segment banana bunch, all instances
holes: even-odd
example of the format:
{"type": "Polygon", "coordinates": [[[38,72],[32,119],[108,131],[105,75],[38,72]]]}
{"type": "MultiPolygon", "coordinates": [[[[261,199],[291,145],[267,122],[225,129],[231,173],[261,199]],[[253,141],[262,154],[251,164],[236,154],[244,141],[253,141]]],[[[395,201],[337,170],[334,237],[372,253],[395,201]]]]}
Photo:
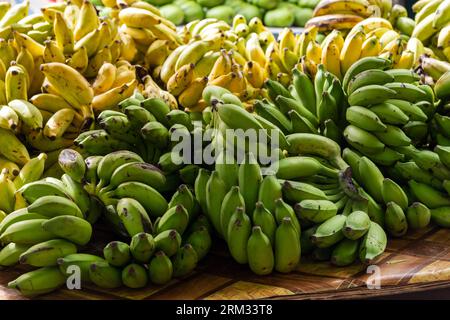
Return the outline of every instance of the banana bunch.
{"type": "Polygon", "coordinates": [[[158,8],[145,1],[116,1],[103,1],[105,7],[109,8],[109,20],[113,20],[117,25],[117,31],[118,37],[123,47],[123,56],[125,60],[134,62],[157,59],[164,59],[167,54],[182,44],[182,40],[176,32],[176,26],[171,22],[162,16],[158,8]],[[159,47],[158,43],[164,43],[164,48],[159,47]],[[155,41],[157,43],[152,46],[155,41]]]}
{"type": "Polygon", "coordinates": [[[314,10],[312,18],[305,25],[306,28],[313,26],[318,27],[320,32],[328,33],[334,30],[343,31],[347,31],[351,29],[359,23],[374,18],[381,18],[388,19],[401,31],[407,31],[410,36],[414,25],[414,21],[407,17],[407,12],[405,8],[398,4],[393,5],[392,0],[322,0],[317,5],[314,10]]]}
{"type": "MultiPolygon", "coordinates": [[[[204,216],[198,216],[193,222],[187,233],[183,235],[175,224],[166,219],[163,224],[167,227],[152,234],[144,232],[138,232],[131,239],[130,244],[120,241],[112,241],[105,246],[103,252],[104,259],[97,257],[97,261],[86,264],[86,280],[91,282],[100,287],[109,289],[124,286],[135,289],[145,287],[150,282],[156,285],[163,285],[167,283],[174,277],[182,277],[192,272],[199,261],[205,257],[211,246],[210,225],[204,216]]],[[[62,260],[71,260],[70,255],[62,260]]]]}
{"type": "Polygon", "coordinates": [[[416,25],[411,36],[415,37],[430,47],[440,60],[449,61],[450,59],[449,38],[449,29],[447,25],[450,20],[450,2],[441,0],[437,1],[418,1],[413,6],[413,10],[415,13],[415,21],[416,25]]]}

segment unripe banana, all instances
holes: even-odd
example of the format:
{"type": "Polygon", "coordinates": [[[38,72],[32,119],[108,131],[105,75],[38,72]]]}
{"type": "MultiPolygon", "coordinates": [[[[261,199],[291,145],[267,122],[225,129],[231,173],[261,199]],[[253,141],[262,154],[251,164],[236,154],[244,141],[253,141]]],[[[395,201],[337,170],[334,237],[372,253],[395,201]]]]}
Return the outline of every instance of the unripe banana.
{"type": "Polygon", "coordinates": [[[133,236],[130,245],[130,250],[132,255],[135,260],[141,263],[148,263],[153,254],[155,250],[155,242],[152,236],[147,233],[142,232],[133,236]]]}
{"type": "Polygon", "coordinates": [[[186,243],[190,243],[196,252],[199,261],[205,257],[208,253],[211,247],[212,242],[211,237],[206,227],[202,226],[200,226],[200,227],[192,232],[188,237],[186,241],[186,243]]]}
{"type": "Polygon", "coordinates": [[[230,190],[225,196],[222,203],[220,213],[220,224],[222,232],[224,235],[225,240],[228,240],[227,235],[230,221],[231,217],[236,210],[239,206],[245,210],[245,201],[240,192],[240,188],[237,186],[233,186],[230,190]]]}
{"type": "Polygon", "coordinates": [[[70,149],[64,149],[60,154],[58,158],[58,162],[63,171],[67,174],[74,180],[80,183],[83,177],[86,171],[86,165],[82,156],[77,151],[70,149]]]}
{"type": "Polygon", "coordinates": [[[437,208],[429,210],[431,211],[431,219],[438,225],[442,227],[449,228],[450,226],[450,207],[446,206],[444,207],[437,208]]]}
{"type": "Polygon", "coordinates": [[[329,247],[335,244],[344,238],[344,235],[342,231],[344,227],[347,217],[342,215],[337,215],[333,217],[322,223],[311,237],[312,242],[319,248],[324,248],[329,247]]]}
{"type": "Polygon", "coordinates": [[[359,163],[359,172],[364,174],[364,180],[361,182],[367,191],[376,201],[381,202],[383,201],[382,193],[382,189],[384,177],[380,170],[378,168],[369,158],[365,157],[361,157],[359,163]]]}
{"type": "Polygon", "coordinates": [[[412,204],[406,210],[406,215],[408,226],[409,227],[413,229],[419,229],[427,227],[430,222],[431,214],[430,210],[426,206],[419,202],[415,202],[412,204]]]}
{"type": "Polygon", "coordinates": [[[354,211],[348,215],[343,228],[342,231],[345,237],[351,240],[356,240],[363,237],[368,230],[370,226],[370,217],[363,211],[354,211]]]}
{"type": "Polygon", "coordinates": [[[117,207],[117,212],[125,228],[131,237],[139,233],[144,232],[152,232],[152,223],[145,209],[137,200],[130,198],[123,198],[118,201],[117,207]]]}
{"type": "Polygon", "coordinates": [[[387,237],[383,229],[375,222],[371,222],[370,228],[364,237],[360,245],[359,252],[359,258],[362,263],[369,263],[374,260],[384,252],[387,244],[387,237]]]}
{"type": "Polygon", "coordinates": [[[182,246],[172,260],[173,268],[173,277],[182,277],[192,272],[195,268],[198,262],[197,254],[191,244],[186,244],[182,246]]]}
{"type": "Polygon", "coordinates": [[[384,202],[386,204],[391,201],[396,203],[397,204],[404,210],[408,207],[408,198],[406,194],[403,190],[397,183],[390,179],[386,178],[383,180],[382,191],[381,189],[384,202]]]}
{"type": "Polygon", "coordinates": [[[163,251],[159,251],[155,253],[155,254],[149,265],[149,275],[151,282],[158,285],[162,285],[170,281],[172,277],[173,271],[173,266],[171,260],[167,257],[163,251]]]}
{"type": "Polygon", "coordinates": [[[264,234],[259,226],[254,226],[253,228],[247,244],[247,255],[250,269],[255,273],[259,275],[266,275],[271,273],[274,267],[274,256],[271,243],[268,237],[264,234]]]}
{"type": "Polygon", "coordinates": [[[176,192],[173,194],[171,199],[169,202],[168,207],[170,208],[174,207],[178,205],[182,205],[186,210],[189,216],[189,218],[191,221],[194,217],[195,212],[194,211],[195,203],[194,196],[191,191],[189,187],[187,185],[181,184],[178,188],[176,192]]]}
{"type": "Polygon", "coordinates": [[[372,154],[384,151],[385,146],[376,136],[358,127],[353,125],[348,125],[343,132],[345,138],[349,144],[358,150],[366,154],[372,154]]]}
{"type": "Polygon", "coordinates": [[[336,205],[332,202],[328,200],[302,200],[301,202],[297,203],[294,207],[296,214],[301,218],[316,223],[321,223],[331,218],[337,214],[337,209],[336,205]]]}
{"type": "MultiPolygon", "coordinates": [[[[297,231],[298,236],[300,236],[301,232],[300,224],[295,213],[294,209],[288,204],[284,202],[282,198],[276,199],[274,215],[277,223],[279,225],[282,223],[283,219],[287,217],[291,219],[291,222],[294,226],[296,231],[297,231]]],[[[268,235],[267,233],[264,234],[268,235]]],[[[263,231],[264,233],[264,228],[263,231]]]]}
{"type": "Polygon", "coordinates": [[[102,288],[109,289],[113,289],[122,286],[122,281],[121,272],[118,268],[111,266],[105,261],[104,262],[100,261],[92,262],[89,269],[89,276],[92,282],[96,285],[102,288]]]}
{"type": "Polygon", "coordinates": [[[103,254],[107,262],[111,265],[117,267],[122,267],[128,264],[131,258],[130,246],[123,242],[117,241],[113,241],[108,243],[103,250],[103,254]]]}
{"type": "Polygon", "coordinates": [[[199,171],[194,184],[194,192],[196,199],[200,206],[202,210],[202,212],[206,214],[208,212],[207,203],[206,192],[206,188],[210,175],[208,171],[204,169],[201,168],[199,171]]]}
{"type": "Polygon", "coordinates": [[[258,200],[262,202],[269,211],[274,212],[275,206],[275,200],[282,197],[282,190],[281,185],[274,175],[267,175],[262,181],[259,189],[258,200]]]}
{"type": "Polygon", "coordinates": [[[90,265],[94,262],[104,262],[105,260],[101,257],[90,254],[82,253],[74,253],[76,254],[71,254],[57,260],[57,265],[58,263],[60,271],[63,275],[67,275],[69,270],[67,269],[71,266],[76,266],[80,268],[81,281],[86,282],[91,282],[89,274],[90,265]]]}
{"type": "Polygon", "coordinates": [[[142,266],[138,264],[133,263],[125,267],[122,271],[122,281],[125,286],[133,289],[145,287],[148,281],[148,277],[147,270],[142,266]]]}
{"type": "Polygon", "coordinates": [[[15,265],[19,262],[19,258],[21,254],[27,251],[30,247],[30,245],[26,245],[13,243],[9,243],[9,244],[2,248],[0,252],[0,266],[5,267],[7,267],[15,265]]]}
{"type": "Polygon", "coordinates": [[[57,259],[63,257],[67,255],[76,253],[77,249],[75,245],[65,240],[59,239],[53,239],[35,245],[31,247],[26,251],[20,255],[19,262],[22,264],[26,264],[31,265],[37,267],[42,267],[57,266],[57,259]]]}
{"type": "Polygon", "coordinates": [[[81,245],[86,245],[90,241],[92,233],[92,228],[90,223],[85,220],[75,216],[67,215],[60,215],[62,216],[57,216],[46,221],[42,224],[43,229],[51,233],[60,238],[68,240],[76,244],[81,245]]]}
{"type": "Polygon", "coordinates": [[[292,221],[290,217],[284,217],[281,223],[278,227],[276,231],[275,240],[275,269],[279,272],[287,273],[293,271],[300,261],[301,251],[298,231],[292,221]]]}
{"type": "Polygon", "coordinates": [[[60,272],[59,268],[55,267],[46,267],[31,271],[27,273],[23,274],[16,279],[8,283],[8,287],[19,290],[22,295],[31,297],[44,294],[55,290],[63,285],[66,281],[66,277],[60,272]]]}
{"type": "Polygon", "coordinates": [[[418,182],[414,180],[410,180],[408,183],[411,191],[416,198],[426,206],[431,209],[437,208],[450,205],[450,200],[444,194],[430,186],[426,184],[418,182]]]}
{"type": "Polygon", "coordinates": [[[229,223],[227,230],[228,247],[232,256],[237,263],[244,264],[248,262],[247,249],[247,243],[251,233],[251,222],[249,217],[245,213],[243,207],[237,207],[231,217],[229,223]]]}
{"type": "Polygon", "coordinates": [[[385,223],[387,231],[393,236],[399,237],[405,235],[408,229],[408,225],[406,217],[401,207],[393,202],[388,202],[386,210],[385,223]]]}
{"type": "Polygon", "coordinates": [[[211,221],[216,231],[223,237],[226,236],[222,233],[221,222],[221,217],[220,213],[223,200],[227,192],[226,186],[222,179],[221,180],[217,171],[213,171],[207,183],[206,188],[206,194],[207,214],[211,221]]]}
{"type": "Polygon", "coordinates": [[[42,224],[47,219],[30,219],[32,220],[27,220],[16,222],[5,229],[5,231],[1,234],[0,239],[1,243],[7,244],[12,242],[20,244],[29,244],[33,245],[41,242],[53,239],[54,235],[48,232],[43,229],[42,224]]]}
{"type": "Polygon", "coordinates": [[[28,210],[30,212],[37,213],[49,218],[62,215],[72,215],[83,219],[83,214],[76,204],[72,201],[64,197],[56,196],[45,196],[36,200],[36,201],[29,205],[28,210]]]}
{"type": "MultiPolygon", "coordinates": [[[[261,227],[262,231],[269,239],[273,246],[275,242],[275,233],[277,225],[274,217],[272,213],[265,208],[263,202],[257,202],[253,213],[252,218],[253,224],[261,227]]],[[[277,212],[277,209],[274,211],[277,212]]],[[[294,216],[295,219],[295,213],[294,216]]]]}
{"type": "Polygon", "coordinates": [[[337,266],[346,266],[352,264],[356,259],[358,257],[359,241],[357,240],[344,239],[336,245],[331,254],[331,263],[337,266]]]}

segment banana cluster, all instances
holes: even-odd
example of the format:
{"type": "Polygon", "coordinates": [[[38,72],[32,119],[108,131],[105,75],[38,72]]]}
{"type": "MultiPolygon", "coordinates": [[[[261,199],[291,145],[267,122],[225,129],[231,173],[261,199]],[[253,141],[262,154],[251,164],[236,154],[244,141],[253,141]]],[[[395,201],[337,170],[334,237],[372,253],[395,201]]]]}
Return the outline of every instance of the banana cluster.
{"type": "Polygon", "coordinates": [[[441,60],[450,60],[450,48],[449,50],[450,39],[448,23],[450,20],[450,4],[446,1],[437,1],[439,0],[429,1],[422,0],[416,2],[412,7],[415,14],[415,19],[416,25],[412,34],[413,37],[415,37],[431,48],[436,55],[438,55],[441,60]]]}
{"type": "MultiPolygon", "coordinates": [[[[308,28],[312,26],[316,26],[320,32],[328,33],[334,30],[347,31],[351,29],[356,25],[364,20],[372,17],[389,19],[392,23],[400,17],[407,18],[407,13],[405,8],[400,5],[393,5],[392,0],[322,0],[316,6],[313,13],[313,17],[306,23],[305,27],[308,28]]],[[[411,29],[411,19],[401,19],[400,25],[403,27],[404,25],[411,29]]]]}

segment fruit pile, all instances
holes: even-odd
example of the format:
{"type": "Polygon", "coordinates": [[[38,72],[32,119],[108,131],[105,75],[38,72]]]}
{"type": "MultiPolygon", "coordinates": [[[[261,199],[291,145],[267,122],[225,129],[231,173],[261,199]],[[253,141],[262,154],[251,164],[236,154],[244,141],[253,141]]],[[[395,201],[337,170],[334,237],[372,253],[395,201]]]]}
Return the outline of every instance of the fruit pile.
{"type": "MultiPolygon", "coordinates": [[[[177,26],[189,23],[196,20],[209,19],[211,18],[221,20],[231,24],[234,16],[239,13],[249,20],[256,17],[264,21],[264,24],[269,27],[287,27],[294,26],[303,27],[308,20],[312,17],[314,8],[317,4],[319,0],[296,0],[292,1],[274,0],[250,0],[246,1],[240,0],[150,0],[146,2],[159,8],[162,16],[172,22],[177,26]]],[[[95,2],[100,6],[114,7],[128,1],[104,0],[100,0],[95,2]]]]}
{"type": "Polygon", "coordinates": [[[285,27],[276,38],[266,26],[292,24],[297,15],[296,3],[276,1],[159,1],[105,0],[99,12],[90,1],[74,0],[51,5],[28,17],[28,2],[13,6],[0,1],[0,136],[3,140],[0,151],[0,266],[11,267],[19,263],[35,268],[8,284],[28,296],[46,293],[63,286],[74,267],[80,268],[82,281],[106,288],[141,288],[150,283],[157,286],[190,274],[218,240],[225,242],[232,258],[258,275],[295,270],[302,259],[313,259],[339,266],[376,262],[391,237],[402,237],[409,231],[435,225],[450,228],[450,66],[445,45],[447,1],[420,1],[415,6],[415,21],[407,17],[406,9],[389,1],[343,0],[320,1],[301,35],[285,27]],[[259,132],[250,143],[228,132],[259,132]],[[102,252],[95,251],[97,236],[108,241],[102,252]],[[188,22],[177,30],[176,23],[188,22]]]}

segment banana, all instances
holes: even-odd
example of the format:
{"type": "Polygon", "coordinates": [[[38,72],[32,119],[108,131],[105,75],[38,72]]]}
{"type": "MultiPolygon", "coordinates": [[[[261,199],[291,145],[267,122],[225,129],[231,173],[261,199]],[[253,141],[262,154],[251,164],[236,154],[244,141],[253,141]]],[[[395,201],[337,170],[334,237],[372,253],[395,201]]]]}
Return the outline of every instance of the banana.
{"type": "Polygon", "coordinates": [[[249,266],[251,270],[255,273],[259,275],[263,275],[270,274],[274,267],[275,262],[274,256],[270,242],[266,235],[264,234],[259,226],[254,226],[253,228],[247,244],[247,253],[249,266]]]}
{"type": "Polygon", "coordinates": [[[359,241],[356,240],[344,239],[336,245],[333,249],[330,260],[333,265],[340,266],[347,266],[352,264],[356,259],[358,255],[359,241]]]}
{"type": "MultiPolygon", "coordinates": [[[[287,217],[290,218],[297,232],[298,236],[300,236],[301,232],[300,224],[295,214],[295,212],[293,208],[288,204],[283,201],[282,198],[280,198],[276,200],[275,205],[275,209],[274,213],[275,219],[278,225],[282,224],[283,219],[287,217]]],[[[273,243],[274,239],[270,234],[265,234],[268,236],[272,243],[273,243]]],[[[265,212],[264,207],[260,209],[263,209],[265,212]]]]}
{"type": "Polygon", "coordinates": [[[167,257],[163,251],[157,251],[151,261],[149,265],[149,276],[152,283],[160,285],[164,284],[170,281],[172,277],[173,269],[171,260],[167,257]]]}
{"type": "Polygon", "coordinates": [[[148,263],[153,254],[155,250],[155,242],[153,238],[150,234],[143,232],[134,235],[131,240],[130,247],[131,254],[135,260],[141,263],[148,263]]]}
{"type": "Polygon", "coordinates": [[[97,95],[92,99],[92,104],[91,104],[93,111],[99,113],[102,111],[107,110],[113,108],[118,105],[118,103],[131,96],[138,85],[138,81],[135,79],[131,81],[126,83],[125,83],[118,87],[114,87],[111,89],[101,94],[97,95]]]}
{"type": "Polygon", "coordinates": [[[448,206],[450,203],[450,201],[444,194],[430,186],[426,184],[418,182],[414,180],[410,180],[408,183],[411,191],[416,198],[430,209],[434,209],[439,207],[448,206]]]}
{"type": "Polygon", "coordinates": [[[33,130],[40,130],[43,126],[43,119],[40,111],[32,104],[24,100],[14,99],[16,100],[9,101],[8,106],[15,111],[15,112],[23,122],[33,130]]]}
{"type": "Polygon", "coordinates": [[[389,83],[382,86],[375,84],[364,86],[357,89],[350,94],[348,98],[348,101],[351,106],[367,106],[373,104],[381,103],[388,99],[392,99],[396,97],[396,91],[387,87],[391,84],[389,83]]]}
{"type": "Polygon", "coordinates": [[[206,185],[206,200],[207,212],[210,219],[215,229],[221,234],[221,214],[220,216],[222,202],[227,192],[226,186],[222,179],[219,177],[219,173],[217,171],[213,171],[206,185]]]}
{"type": "Polygon", "coordinates": [[[337,14],[328,14],[324,16],[316,16],[308,20],[309,21],[305,24],[305,28],[317,27],[319,32],[325,32],[333,30],[350,29],[355,27],[364,20],[361,16],[352,14],[344,14],[341,13],[337,14]]]}
{"type": "Polygon", "coordinates": [[[331,246],[335,244],[344,238],[344,234],[342,233],[347,217],[342,215],[335,215],[321,224],[319,226],[311,237],[311,241],[319,248],[326,248],[331,246]]]}
{"type": "Polygon", "coordinates": [[[383,180],[382,193],[383,199],[385,203],[386,204],[390,202],[394,202],[398,205],[405,211],[408,206],[408,198],[406,194],[400,186],[392,180],[387,178],[383,180]]]}
{"type": "Polygon", "coordinates": [[[388,202],[386,208],[386,214],[385,223],[387,231],[393,236],[398,237],[405,235],[408,229],[408,225],[406,217],[402,208],[394,202],[388,202]]]}
{"type": "MultiPolygon", "coordinates": [[[[29,86],[29,78],[28,74],[23,67],[19,66],[15,62],[11,62],[11,65],[6,72],[5,79],[5,89],[6,95],[5,93],[6,102],[10,102],[19,99],[24,100],[28,100],[28,93],[27,93],[29,86]]],[[[27,116],[27,120],[30,120],[27,116]]]]}
{"type": "Polygon", "coordinates": [[[366,234],[370,227],[370,217],[363,211],[354,211],[348,215],[343,228],[342,231],[345,237],[351,240],[356,240],[362,238],[366,234]]]}
{"type": "Polygon", "coordinates": [[[380,53],[381,49],[381,46],[378,38],[376,35],[370,36],[372,37],[367,36],[362,45],[361,50],[360,58],[370,57],[372,56],[376,56],[380,53]]]}
{"type": "Polygon", "coordinates": [[[19,262],[19,258],[21,254],[28,250],[30,247],[29,245],[25,245],[13,243],[11,243],[6,246],[0,251],[0,266],[5,267],[13,266],[17,264],[19,262]]]}
{"type": "Polygon", "coordinates": [[[90,265],[94,262],[102,262],[106,261],[102,258],[91,254],[80,253],[70,254],[56,260],[59,266],[60,272],[65,275],[69,266],[74,265],[79,267],[81,272],[81,280],[84,282],[91,282],[89,275],[89,271],[90,265]]]}
{"type": "Polygon", "coordinates": [[[346,118],[349,123],[356,126],[368,131],[381,131],[386,130],[386,126],[381,120],[374,112],[369,109],[363,107],[357,106],[350,106],[346,111],[346,118]]]}
{"type": "Polygon", "coordinates": [[[143,159],[135,153],[130,151],[123,150],[121,151],[117,151],[109,154],[102,159],[98,165],[97,171],[97,175],[100,180],[99,186],[104,186],[108,185],[111,177],[114,171],[121,166],[128,163],[144,163],[143,159]]]}
{"type": "Polygon", "coordinates": [[[176,96],[180,95],[189,85],[192,81],[194,76],[194,69],[195,65],[191,63],[191,64],[184,65],[179,69],[168,79],[167,84],[167,90],[171,93],[176,96]]]}
{"type": "Polygon", "coordinates": [[[0,203],[0,210],[4,211],[8,213],[12,212],[14,208],[15,197],[14,195],[16,190],[15,186],[13,182],[9,177],[9,171],[7,168],[3,168],[0,174],[0,194],[2,199],[2,203],[0,203]]]}
{"type": "Polygon", "coordinates": [[[302,200],[294,206],[295,211],[298,216],[303,219],[316,223],[321,223],[328,220],[333,217],[337,214],[337,206],[332,202],[328,200],[302,200]]]}
{"type": "Polygon", "coordinates": [[[89,269],[89,277],[92,282],[96,285],[102,288],[110,289],[117,288],[122,286],[122,278],[120,269],[114,267],[109,265],[106,261],[95,261],[90,264],[89,269]]]}
{"type": "MultiPolygon", "coordinates": [[[[67,65],[73,68],[79,72],[81,73],[85,71],[88,65],[89,61],[88,53],[86,48],[87,47],[83,46],[79,48],[77,48],[77,49],[72,56],[68,59],[67,60],[67,65]]],[[[80,104],[75,104],[76,107],[80,104]]]]}
{"type": "Polygon", "coordinates": [[[47,121],[44,127],[44,135],[50,139],[54,139],[61,138],[71,124],[73,120],[76,112],[72,109],[61,109],[51,116],[47,121]]]}
{"type": "Polygon", "coordinates": [[[122,271],[122,281],[125,286],[129,288],[137,289],[138,288],[142,288],[146,286],[148,281],[148,277],[147,270],[142,266],[138,264],[133,263],[125,267],[122,271]]]}
{"type": "MultiPolygon", "coordinates": [[[[6,105],[3,105],[0,109],[0,127],[4,129],[11,130],[15,130],[19,124],[19,117],[15,111],[10,107],[6,105]]],[[[4,102],[5,104],[7,103],[6,98],[4,102]]]]}
{"type": "Polygon", "coordinates": [[[156,251],[162,250],[160,251],[162,251],[169,257],[173,256],[178,250],[180,248],[181,242],[181,236],[176,230],[172,229],[171,230],[167,230],[159,233],[154,239],[155,243],[155,247],[156,251]]]}
{"type": "Polygon", "coordinates": [[[20,244],[28,244],[32,245],[37,244],[41,242],[51,240],[56,236],[48,232],[43,229],[42,224],[47,219],[32,219],[30,220],[25,220],[16,222],[8,227],[3,232],[0,237],[0,241],[5,244],[8,244],[12,242],[20,244]]]}
{"type": "Polygon", "coordinates": [[[408,180],[412,179],[418,182],[424,183],[438,189],[442,189],[442,181],[436,178],[430,173],[422,169],[413,161],[407,162],[397,162],[394,167],[395,172],[397,172],[403,179],[408,180]]]}
{"type": "Polygon", "coordinates": [[[298,264],[300,260],[301,251],[299,239],[299,235],[294,225],[289,217],[285,217],[277,228],[275,236],[275,269],[279,272],[285,273],[293,271],[298,264]],[[288,242],[290,245],[288,250],[288,242]]]}
{"type": "Polygon", "coordinates": [[[87,34],[95,29],[99,27],[99,20],[94,5],[88,1],[84,1],[80,9],[76,23],[74,27],[74,31],[73,33],[75,42],[81,39],[87,34]]]}
{"type": "Polygon", "coordinates": [[[175,193],[172,196],[168,205],[169,208],[175,207],[178,205],[182,205],[186,210],[190,218],[193,218],[197,212],[194,212],[196,204],[195,199],[194,201],[194,196],[188,186],[184,184],[181,184],[177,189],[175,193]]]}
{"type": "Polygon", "coordinates": [[[370,226],[368,231],[364,237],[360,245],[359,252],[359,258],[361,262],[365,263],[369,263],[374,260],[383,253],[386,247],[387,242],[387,238],[385,233],[383,229],[375,222],[371,222],[370,226]]]}
{"type": "Polygon", "coordinates": [[[203,259],[207,254],[209,251],[211,247],[212,242],[210,234],[206,226],[199,226],[198,228],[190,233],[186,241],[188,243],[192,245],[197,254],[199,261],[203,259]]]}
{"type": "Polygon", "coordinates": [[[41,64],[41,70],[46,76],[50,84],[60,93],[64,96],[67,101],[73,105],[87,105],[91,103],[93,98],[93,90],[87,80],[74,69],[66,65],[56,62],[41,64]]]}
{"type": "Polygon", "coordinates": [[[356,90],[362,87],[372,84],[383,85],[387,83],[393,82],[395,80],[394,76],[386,71],[381,70],[377,69],[371,69],[360,72],[354,78],[350,79],[348,85],[347,94],[350,95],[356,90]]]}
{"type": "Polygon", "coordinates": [[[163,232],[163,231],[175,229],[179,234],[183,234],[187,227],[189,219],[189,213],[183,205],[179,204],[175,206],[170,208],[169,208],[167,212],[159,219],[156,225],[156,232],[159,233],[163,232]]]}
{"type": "Polygon", "coordinates": [[[384,151],[385,146],[376,136],[353,125],[349,125],[344,130],[343,134],[348,143],[355,148],[360,151],[366,154],[372,154],[384,151]]]}
{"type": "Polygon", "coordinates": [[[85,220],[75,216],[66,215],[62,215],[50,219],[46,221],[42,224],[43,229],[51,233],[60,238],[65,239],[79,245],[86,245],[90,241],[92,233],[92,228],[89,222],[85,220]]]}
{"type": "Polygon", "coordinates": [[[410,145],[411,141],[411,139],[399,128],[395,126],[387,125],[387,128],[383,131],[376,132],[374,133],[380,141],[384,143],[385,145],[393,147],[406,146],[410,145]]]}
{"type": "Polygon", "coordinates": [[[340,58],[341,70],[342,74],[345,74],[351,65],[359,59],[364,39],[364,34],[362,30],[354,33],[346,37],[343,48],[341,50],[340,54],[340,58]]]}
{"type": "Polygon", "coordinates": [[[51,113],[55,113],[62,109],[70,109],[73,107],[65,101],[62,97],[57,95],[46,93],[43,93],[32,96],[29,101],[40,110],[47,111],[51,113]]]}
{"type": "Polygon", "coordinates": [[[390,61],[386,59],[378,57],[365,57],[360,59],[351,66],[347,71],[342,81],[342,86],[346,92],[347,91],[350,80],[354,78],[358,74],[364,71],[371,69],[379,69],[383,70],[387,68],[391,65],[390,61]]]}
{"type": "Polygon", "coordinates": [[[109,186],[112,188],[116,187],[122,183],[130,181],[134,181],[141,182],[156,189],[156,190],[160,190],[166,181],[165,177],[161,171],[156,167],[150,164],[137,162],[133,162],[124,164],[116,169],[111,176],[109,186]]]}
{"type": "Polygon", "coordinates": [[[429,210],[431,211],[431,219],[438,225],[442,227],[448,228],[450,225],[450,217],[449,213],[450,213],[448,205],[444,207],[437,208],[429,210]]]}
{"type": "Polygon", "coordinates": [[[181,92],[178,99],[180,105],[186,108],[190,108],[196,105],[200,100],[202,96],[202,92],[208,83],[208,77],[204,77],[202,78],[198,78],[192,81],[186,88],[186,89],[181,92]]]}
{"type": "Polygon", "coordinates": [[[172,260],[173,270],[173,277],[181,277],[187,275],[193,271],[197,265],[198,261],[198,257],[193,247],[189,244],[186,244],[180,248],[180,249],[172,260]]]}
{"type": "Polygon", "coordinates": [[[263,202],[256,202],[255,209],[252,216],[252,220],[254,224],[260,226],[263,232],[269,239],[273,246],[275,239],[275,233],[277,224],[276,223],[273,214],[265,208],[263,202]]]}
{"type": "Polygon", "coordinates": [[[311,157],[288,157],[290,158],[281,159],[278,163],[278,169],[276,174],[278,178],[283,179],[291,179],[295,180],[297,179],[319,174],[330,177],[337,177],[338,172],[323,165],[317,160],[311,157]]]}
{"type": "Polygon", "coordinates": [[[83,178],[86,171],[86,165],[84,160],[80,153],[74,150],[70,149],[64,149],[59,155],[58,162],[63,171],[75,181],[81,182],[83,178]]]}
{"type": "Polygon", "coordinates": [[[16,279],[8,283],[8,288],[16,289],[20,291],[22,295],[31,297],[51,292],[62,286],[66,282],[66,278],[60,271],[57,267],[46,267],[31,271],[21,275],[16,279]]]}
{"type": "Polygon", "coordinates": [[[244,213],[244,208],[240,207],[236,207],[236,209],[230,218],[229,224],[227,228],[227,240],[228,247],[232,256],[236,262],[243,264],[248,263],[247,252],[247,243],[251,233],[251,222],[249,217],[244,213]]]}
{"type": "Polygon", "coordinates": [[[412,228],[413,229],[419,229],[427,227],[430,222],[431,217],[431,213],[429,209],[423,204],[419,202],[413,202],[406,210],[406,215],[408,227],[412,228]]]}
{"type": "Polygon", "coordinates": [[[31,265],[37,267],[48,267],[57,265],[57,259],[63,257],[67,255],[76,253],[77,249],[75,245],[65,240],[59,239],[54,239],[34,245],[20,255],[19,260],[20,264],[26,264],[31,265]]]}
{"type": "Polygon", "coordinates": [[[107,262],[111,265],[117,267],[123,267],[128,264],[131,259],[131,254],[129,245],[123,242],[117,241],[112,241],[105,246],[103,250],[103,254],[107,262]]]}
{"type": "Polygon", "coordinates": [[[58,196],[45,196],[38,199],[34,202],[28,206],[28,211],[31,212],[43,215],[44,216],[50,218],[62,215],[70,215],[78,217],[83,219],[83,214],[76,204],[70,200],[66,198],[58,196]]]}
{"type": "Polygon", "coordinates": [[[132,237],[136,234],[143,232],[151,232],[152,228],[152,224],[148,214],[145,209],[137,200],[130,198],[121,198],[117,204],[117,213],[129,235],[132,237]]]}
{"type": "Polygon", "coordinates": [[[13,34],[14,40],[17,44],[18,48],[23,47],[28,50],[35,59],[44,54],[44,46],[36,41],[26,34],[21,33],[17,31],[14,31],[13,34]]]}

